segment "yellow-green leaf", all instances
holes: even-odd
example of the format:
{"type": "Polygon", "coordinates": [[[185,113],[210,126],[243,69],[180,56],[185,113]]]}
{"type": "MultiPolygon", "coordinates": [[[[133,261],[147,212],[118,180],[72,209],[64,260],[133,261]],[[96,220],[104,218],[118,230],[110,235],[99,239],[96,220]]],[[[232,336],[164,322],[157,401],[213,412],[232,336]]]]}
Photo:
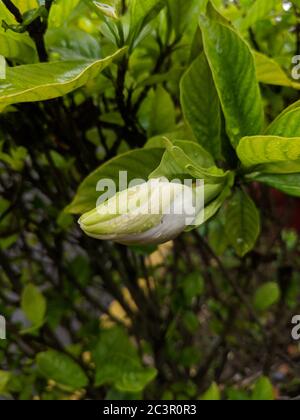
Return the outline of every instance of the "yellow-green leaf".
{"type": "Polygon", "coordinates": [[[247,167],[262,164],[266,164],[272,162],[286,162],[296,160],[300,158],[300,137],[289,138],[273,136],[254,136],[250,137],[246,137],[242,138],[238,146],[237,153],[243,165],[247,167]]]}
{"type": "Polygon", "coordinates": [[[271,11],[275,8],[278,3],[278,0],[255,0],[252,5],[247,12],[245,17],[238,22],[237,21],[237,25],[241,30],[245,30],[252,26],[257,22],[263,19],[269,15],[271,11]]]}
{"type": "Polygon", "coordinates": [[[50,28],[58,27],[63,26],[66,22],[69,16],[78,4],[80,0],[56,0],[53,4],[50,10],[49,18],[48,23],[50,28]]]}
{"type": "Polygon", "coordinates": [[[274,60],[263,54],[256,52],[254,52],[256,71],[258,81],[265,84],[282,86],[289,87],[296,89],[300,89],[300,83],[298,83],[289,78],[288,76],[278,63],[274,60]]]}
{"type": "Polygon", "coordinates": [[[96,77],[103,69],[109,65],[125,51],[124,49],[118,51],[113,55],[101,60],[91,61],[82,60],[74,61],[54,62],[24,65],[10,68],[7,69],[7,78],[0,82],[0,111],[11,104],[25,102],[43,101],[63,96],[72,91],[83,86],[90,80],[96,77]]]}

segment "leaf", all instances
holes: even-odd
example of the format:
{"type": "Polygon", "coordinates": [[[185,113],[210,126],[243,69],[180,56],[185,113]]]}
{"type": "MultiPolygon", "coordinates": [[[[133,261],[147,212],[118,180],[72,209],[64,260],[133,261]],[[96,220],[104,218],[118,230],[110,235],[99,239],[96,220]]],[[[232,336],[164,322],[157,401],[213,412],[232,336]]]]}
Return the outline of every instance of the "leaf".
{"type": "Polygon", "coordinates": [[[241,257],[245,256],[248,252],[252,250],[258,238],[260,231],[260,218],[258,210],[249,195],[240,189],[239,188],[228,202],[228,205],[225,211],[225,230],[230,243],[234,248],[238,255],[241,257]]]}
{"type": "Polygon", "coordinates": [[[86,375],[80,366],[70,357],[62,353],[52,350],[48,350],[48,351],[37,354],[36,360],[38,368],[41,374],[47,378],[53,380],[59,384],[63,385],[73,390],[77,390],[86,387],[88,384],[88,379],[86,375]]]}
{"type": "Polygon", "coordinates": [[[7,58],[20,60],[18,61],[23,62],[28,62],[34,60],[35,56],[35,51],[34,47],[27,42],[27,36],[23,37],[23,34],[13,34],[9,32],[3,33],[0,30],[0,54],[7,58]]]}
{"type": "Polygon", "coordinates": [[[270,13],[277,5],[278,4],[277,0],[255,0],[253,4],[250,8],[246,13],[246,17],[239,22],[238,23],[238,27],[242,30],[246,30],[257,22],[267,17],[270,13]]]}
{"type": "Polygon", "coordinates": [[[259,82],[271,85],[275,85],[289,87],[296,89],[300,89],[300,83],[298,83],[289,78],[288,76],[278,63],[274,60],[261,53],[253,52],[255,60],[256,72],[257,78],[259,82]]]}
{"type": "Polygon", "coordinates": [[[31,322],[34,327],[40,327],[44,321],[47,306],[46,301],[44,297],[37,287],[32,284],[28,284],[24,289],[22,293],[21,302],[21,307],[26,316],[27,319],[31,322]]]}
{"type": "Polygon", "coordinates": [[[244,166],[247,167],[273,162],[287,162],[300,159],[300,137],[289,138],[272,136],[254,136],[250,137],[246,137],[242,138],[237,148],[237,153],[239,158],[244,166]]]}
{"type": "Polygon", "coordinates": [[[81,87],[94,78],[106,67],[111,64],[113,60],[117,59],[126,50],[124,49],[118,51],[113,55],[102,60],[92,61],[74,61],[56,62],[33,64],[23,65],[7,69],[7,77],[4,81],[0,81],[0,111],[9,105],[14,103],[42,101],[60,97],[81,87]]]}
{"type": "Polygon", "coordinates": [[[154,19],[161,10],[165,5],[165,2],[162,0],[131,0],[130,5],[130,17],[131,29],[136,35],[153,19],[154,19]]]}
{"type": "Polygon", "coordinates": [[[176,113],[174,104],[170,95],[161,85],[157,87],[154,95],[151,108],[148,135],[150,137],[173,130],[176,125],[176,113]]]}
{"type": "Polygon", "coordinates": [[[278,284],[274,282],[269,282],[259,287],[255,294],[254,301],[254,305],[257,310],[261,311],[265,311],[275,304],[280,300],[281,293],[278,284]]]}
{"type": "MultiPolygon", "coordinates": [[[[189,176],[188,169],[186,169],[183,161],[176,160],[170,150],[166,150],[161,161],[160,165],[155,170],[149,177],[152,178],[167,177],[170,181],[177,178],[181,179],[189,176]]],[[[198,144],[194,142],[190,141],[174,141],[174,145],[182,150],[185,154],[195,165],[199,165],[204,168],[210,168],[215,166],[214,160],[210,154],[198,144]]]]}
{"type": "Polygon", "coordinates": [[[206,206],[205,207],[203,211],[198,214],[196,219],[194,223],[195,226],[200,226],[216,215],[223,205],[227,198],[229,198],[232,192],[231,190],[234,179],[234,178],[231,173],[228,178],[227,182],[225,185],[221,185],[222,190],[220,194],[210,203],[206,206]]]}
{"type": "Polygon", "coordinates": [[[182,34],[189,22],[190,17],[195,5],[195,0],[167,0],[170,15],[172,24],[176,34],[178,37],[182,34]]]}
{"type": "Polygon", "coordinates": [[[204,150],[201,146],[195,143],[182,141],[173,143],[168,139],[166,137],[165,142],[167,150],[160,165],[150,176],[152,178],[166,176],[170,181],[177,177],[181,179],[188,178],[188,179],[193,178],[200,179],[212,184],[216,184],[224,182],[229,172],[225,172],[214,165],[208,167],[209,162],[211,162],[209,153],[204,150]]]}
{"type": "Polygon", "coordinates": [[[6,388],[11,377],[11,373],[7,371],[0,370],[0,396],[2,393],[2,395],[6,392],[6,388]]]}
{"type": "Polygon", "coordinates": [[[120,391],[133,392],[139,392],[143,390],[149,382],[155,378],[157,371],[152,368],[146,368],[141,365],[137,352],[130,341],[128,336],[123,328],[115,327],[110,329],[102,331],[96,347],[93,353],[93,357],[96,367],[96,377],[95,382],[96,386],[101,386],[105,384],[110,384],[120,391]]]}
{"type": "Polygon", "coordinates": [[[25,12],[39,7],[39,5],[38,0],[14,0],[13,2],[18,9],[23,13],[25,12]]]}
{"type": "Polygon", "coordinates": [[[255,174],[249,178],[253,181],[259,182],[283,192],[291,196],[300,197],[300,173],[290,174],[267,174],[259,173],[255,174]]]}
{"type": "Polygon", "coordinates": [[[274,393],[273,386],[269,379],[266,377],[261,377],[256,383],[253,393],[252,398],[252,400],[261,401],[272,401],[276,398],[274,398],[274,393]]]}
{"type": "Polygon", "coordinates": [[[56,0],[52,5],[49,16],[48,22],[49,28],[59,27],[64,25],[67,21],[69,16],[78,4],[80,0],[56,0]]]}
{"type": "Polygon", "coordinates": [[[241,137],[249,135],[255,135],[260,134],[263,124],[263,107],[255,70],[254,60],[248,45],[235,31],[219,22],[212,21],[202,16],[200,20],[200,25],[203,37],[204,48],[213,76],[225,117],[227,133],[234,147],[236,147],[241,137]]]}
{"type": "Polygon", "coordinates": [[[283,111],[283,113],[278,116],[271,124],[267,129],[265,133],[267,135],[279,136],[284,137],[300,137],[300,127],[299,123],[300,113],[300,106],[298,102],[290,107],[283,111]]]}
{"type": "Polygon", "coordinates": [[[96,189],[98,182],[103,179],[109,179],[115,182],[118,190],[120,188],[119,181],[119,171],[127,171],[128,181],[129,182],[134,179],[143,179],[147,181],[149,175],[158,165],[165,150],[157,148],[151,149],[142,149],[134,150],[118,156],[102,165],[86,178],[79,187],[76,195],[71,204],[64,211],[75,214],[80,214],[91,210],[96,207],[96,202],[101,194],[96,189]]]}
{"type": "Polygon", "coordinates": [[[76,60],[86,58],[84,59],[96,60],[101,57],[101,49],[98,40],[93,36],[81,30],[65,27],[67,28],[53,29],[49,29],[46,34],[45,38],[47,47],[51,52],[58,53],[63,60],[76,60]]]}
{"type": "Polygon", "coordinates": [[[220,104],[219,100],[210,69],[204,54],[201,54],[192,64],[183,77],[181,81],[181,103],[185,119],[191,127],[198,142],[217,159],[221,154],[221,125],[220,104]]]}
{"type": "MultiPolygon", "coordinates": [[[[0,54],[6,57],[6,58],[17,59],[21,62],[28,62],[33,61],[36,55],[35,47],[33,42],[30,38],[28,34],[22,34],[16,33],[12,31],[5,31],[4,28],[0,27],[0,54]]],[[[0,22],[4,21],[8,24],[16,24],[15,18],[8,10],[2,2],[0,2],[0,22]]]]}
{"type": "Polygon", "coordinates": [[[200,399],[204,401],[217,401],[221,400],[221,393],[219,388],[215,381],[200,399]]]}

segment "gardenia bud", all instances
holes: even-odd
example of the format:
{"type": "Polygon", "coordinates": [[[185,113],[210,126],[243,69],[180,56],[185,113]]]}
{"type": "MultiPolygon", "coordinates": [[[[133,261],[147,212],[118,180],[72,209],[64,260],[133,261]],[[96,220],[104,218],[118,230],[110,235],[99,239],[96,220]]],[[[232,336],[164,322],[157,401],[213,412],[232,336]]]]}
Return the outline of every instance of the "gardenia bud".
{"type": "MultiPolygon", "coordinates": [[[[126,245],[139,245],[160,244],[173,239],[186,229],[187,225],[192,225],[198,213],[204,208],[204,185],[197,189],[178,183],[174,183],[164,179],[152,179],[146,183],[124,190],[81,217],[79,223],[83,231],[88,235],[94,238],[104,240],[111,240],[126,245]]],[[[214,186],[214,191],[218,188],[214,186]]]]}

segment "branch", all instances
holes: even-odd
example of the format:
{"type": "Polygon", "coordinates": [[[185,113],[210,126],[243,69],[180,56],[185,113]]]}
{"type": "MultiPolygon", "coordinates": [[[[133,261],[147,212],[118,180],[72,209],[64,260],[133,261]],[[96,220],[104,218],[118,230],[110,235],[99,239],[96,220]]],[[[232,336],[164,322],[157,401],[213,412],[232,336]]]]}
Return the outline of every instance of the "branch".
{"type": "Polygon", "coordinates": [[[11,0],[3,0],[3,2],[6,7],[14,16],[17,22],[21,24],[23,21],[22,13],[20,11],[14,4],[11,0]]]}

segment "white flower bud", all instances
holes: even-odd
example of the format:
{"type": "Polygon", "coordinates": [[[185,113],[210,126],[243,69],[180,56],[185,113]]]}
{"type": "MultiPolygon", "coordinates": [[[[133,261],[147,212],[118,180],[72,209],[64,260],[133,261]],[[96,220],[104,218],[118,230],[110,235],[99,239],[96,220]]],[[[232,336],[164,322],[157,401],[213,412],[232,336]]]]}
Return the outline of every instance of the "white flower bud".
{"type": "MultiPolygon", "coordinates": [[[[179,183],[170,182],[165,179],[153,179],[145,183],[128,189],[117,194],[80,218],[79,223],[84,232],[91,237],[103,240],[110,240],[127,245],[145,244],[160,244],[173,239],[186,229],[187,225],[192,225],[198,213],[204,208],[204,186],[198,187],[196,195],[196,189],[179,183]]],[[[214,186],[214,190],[218,187],[214,186]]]]}

